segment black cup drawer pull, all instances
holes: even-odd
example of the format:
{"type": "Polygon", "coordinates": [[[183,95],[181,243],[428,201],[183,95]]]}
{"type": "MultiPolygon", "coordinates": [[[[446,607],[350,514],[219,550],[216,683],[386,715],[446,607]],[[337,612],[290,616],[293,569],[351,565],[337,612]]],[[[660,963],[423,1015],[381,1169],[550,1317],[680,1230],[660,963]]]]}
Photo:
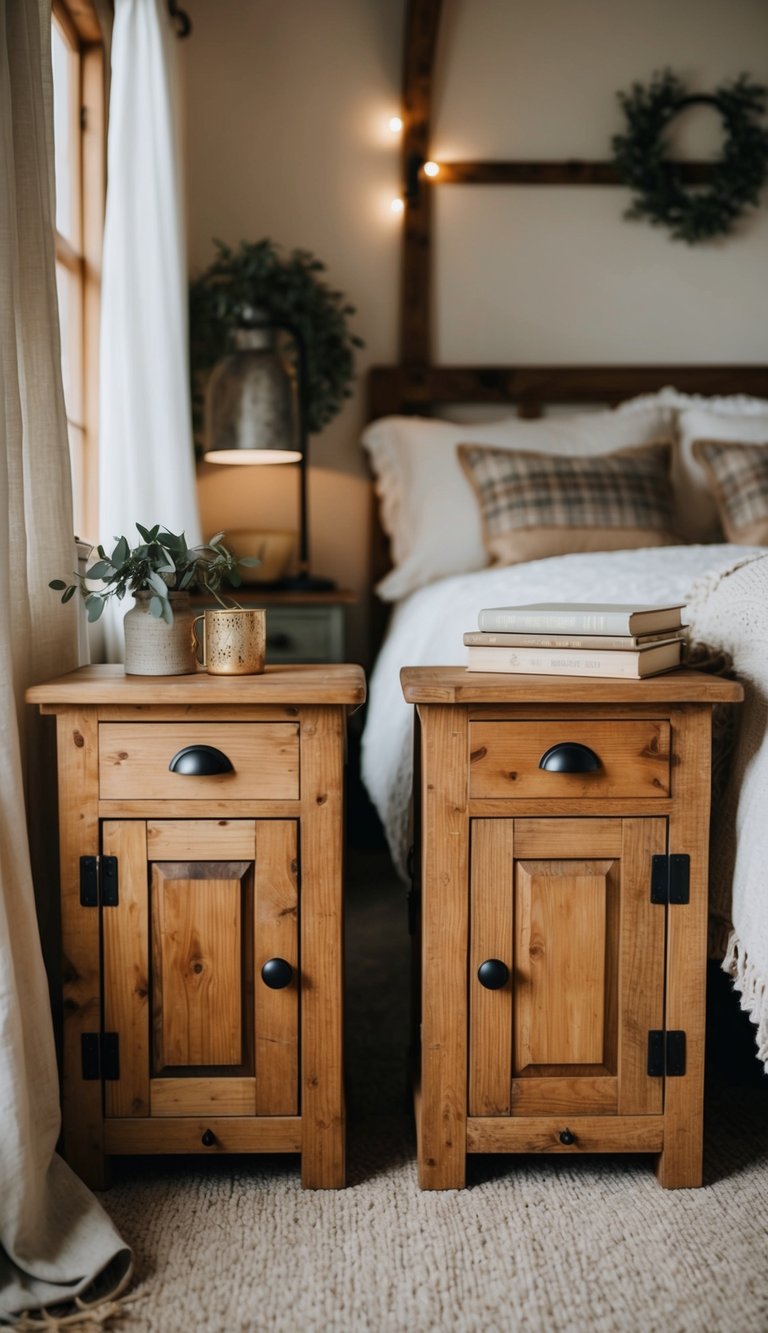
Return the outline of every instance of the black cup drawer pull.
{"type": "Polygon", "coordinates": [[[580,743],[574,742],[565,742],[551,746],[541,757],[539,761],[539,768],[550,772],[569,773],[585,773],[598,771],[601,767],[600,760],[596,753],[588,747],[580,743]]]}
{"type": "Polygon", "coordinates": [[[208,745],[199,744],[185,747],[178,751],[171,759],[169,765],[169,770],[183,775],[204,776],[220,774],[234,771],[231,761],[223,752],[216,748],[208,745]]]}

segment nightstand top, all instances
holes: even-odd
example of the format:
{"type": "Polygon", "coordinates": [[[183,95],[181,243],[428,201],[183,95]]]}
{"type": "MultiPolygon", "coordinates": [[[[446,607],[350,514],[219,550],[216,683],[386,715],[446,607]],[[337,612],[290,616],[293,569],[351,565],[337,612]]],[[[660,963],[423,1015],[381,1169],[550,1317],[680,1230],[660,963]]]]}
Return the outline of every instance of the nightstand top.
{"type": "Polygon", "coordinates": [[[362,667],[353,664],[277,665],[267,666],[263,674],[235,676],[213,675],[204,671],[180,676],[154,676],[126,675],[122,664],[88,666],[29,688],[25,697],[29,703],[85,706],[114,704],[143,705],[212,705],[305,704],[360,705],[366,700],[365,676],[362,667]]]}
{"type": "Polygon", "coordinates": [[[739,682],[705,672],[682,668],[640,680],[600,677],[471,672],[460,666],[408,667],[401,668],[400,677],[404,696],[409,703],[461,704],[542,703],[626,703],[650,704],[739,702],[743,699],[743,688],[739,682]]]}

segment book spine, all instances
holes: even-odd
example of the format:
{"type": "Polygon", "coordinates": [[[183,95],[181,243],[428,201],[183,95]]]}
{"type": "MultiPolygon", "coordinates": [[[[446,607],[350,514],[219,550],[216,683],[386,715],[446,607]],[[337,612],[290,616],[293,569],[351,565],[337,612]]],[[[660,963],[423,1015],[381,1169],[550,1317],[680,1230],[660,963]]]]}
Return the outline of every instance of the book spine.
{"type": "Polygon", "coordinates": [[[543,632],[555,633],[628,635],[630,631],[628,614],[624,612],[546,612],[538,613],[509,611],[502,609],[485,608],[480,610],[478,617],[479,630],[488,632],[503,631],[543,632]]]}
{"type": "Polygon", "coordinates": [[[534,653],[525,659],[514,653],[508,654],[497,648],[489,648],[486,656],[485,649],[470,649],[468,654],[467,669],[471,671],[496,672],[515,674],[535,674],[639,678],[638,666],[634,656],[629,660],[614,652],[610,663],[606,665],[603,661],[590,655],[578,656],[568,659],[551,655],[538,656],[534,653]]]}
{"type": "Polygon", "coordinates": [[[468,631],[463,634],[463,641],[466,646],[479,646],[522,647],[589,650],[631,650],[646,645],[675,641],[683,636],[673,631],[661,632],[654,635],[637,636],[627,635],[579,635],[509,632],[468,631]]]}

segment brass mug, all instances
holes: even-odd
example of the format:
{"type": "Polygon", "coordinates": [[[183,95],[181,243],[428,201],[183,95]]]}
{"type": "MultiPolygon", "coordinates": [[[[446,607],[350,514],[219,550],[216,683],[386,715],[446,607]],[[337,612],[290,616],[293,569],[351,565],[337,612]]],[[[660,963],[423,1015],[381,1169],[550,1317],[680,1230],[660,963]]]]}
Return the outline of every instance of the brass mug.
{"type": "Polygon", "coordinates": [[[264,672],[265,660],[266,615],[265,609],[222,609],[208,609],[194,619],[192,630],[193,642],[197,659],[209,674],[232,675],[257,674],[264,672]],[[197,625],[202,622],[202,635],[198,634],[197,625]]]}

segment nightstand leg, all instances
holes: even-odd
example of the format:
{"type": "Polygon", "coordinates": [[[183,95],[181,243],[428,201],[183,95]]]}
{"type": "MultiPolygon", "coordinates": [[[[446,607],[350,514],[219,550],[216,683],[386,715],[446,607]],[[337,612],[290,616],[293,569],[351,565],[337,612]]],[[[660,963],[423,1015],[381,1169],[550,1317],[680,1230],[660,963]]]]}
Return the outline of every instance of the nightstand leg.
{"type": "Polygon", "coordinates": [[[468,833],[467,794],[468,722],[465,708],[432,706],[422,718],[422,879],[421,1084],[417,1105],[419,1185],[424,1189],[462,1188],[465,1184],[467,1069],[468,833]]]}
{"type": "Polygon", "coordinates": [[[302,1082],[301,1093],[302,1147],[302,1185],[306,1188],[339,1188],[345,1185],[345,1114],[343,1076],[343,915],[342,882],[344,711],[336,708],[303,709],[301,737],[302,806],[300,919],[301,923],[301,975],[302,1082]]]}
{"type": "Polygon", "coordinates": [[[667,976],[666,1029],[686,1032],[685,1075],[665,1078],[664,1148],[657,1162],[657,1177],[664,1188],[699,1187],[702,1183],[704,1066],[705,1049],[706,973],[711,736],[711,708],[690,708],[687,726],[677,734],[678,780],[677,800],[669,824],[669,852],[690,850],[690,902],[667,907],[667,976]]]}

